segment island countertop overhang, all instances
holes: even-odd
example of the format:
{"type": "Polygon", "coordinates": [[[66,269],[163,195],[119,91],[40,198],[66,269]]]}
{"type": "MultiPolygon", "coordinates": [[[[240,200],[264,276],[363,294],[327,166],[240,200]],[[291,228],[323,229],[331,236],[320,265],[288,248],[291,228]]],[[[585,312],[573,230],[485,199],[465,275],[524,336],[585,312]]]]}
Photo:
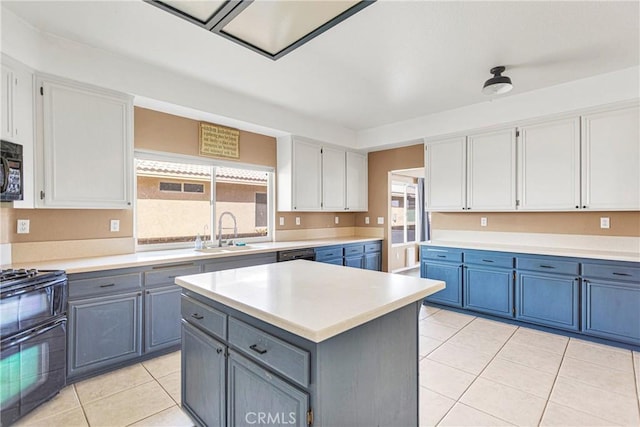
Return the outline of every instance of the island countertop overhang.
{"type": "Polygon", "coordinates": [[[440,281],[358,269],[302,260],[262,265],[222,271],[177,277],[175,283],[184,288],[309,340],[318,343],[419,300],[444,288],[446,283],[440,281]]]}

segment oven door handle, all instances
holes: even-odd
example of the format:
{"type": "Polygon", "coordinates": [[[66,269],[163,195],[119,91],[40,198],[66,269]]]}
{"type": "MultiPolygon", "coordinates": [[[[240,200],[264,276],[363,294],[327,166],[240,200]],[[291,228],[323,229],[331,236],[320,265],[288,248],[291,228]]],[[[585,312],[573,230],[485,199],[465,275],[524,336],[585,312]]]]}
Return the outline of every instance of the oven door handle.
{"type": "Polygon", "coordinates": [[[31,292],[42,289],[55,286],[63,283],[67,280],[65,276],[60,278],[56,279],[37,284],[16,289],[17,290],[12,290],[1,293],[2,298],[5,298],[18,295],[25,293],[31,292]]]}
{"type": "Polygon", "coordinates": [[[22,343],[37,336],[45,333],[59,326],[59,325],[67,322],[67,317],[60,317],[50,323],[32,328],[24,331],[13,337],[6,340],[2,342],[2,350],[4,351],[9,348],[22,343]]]}

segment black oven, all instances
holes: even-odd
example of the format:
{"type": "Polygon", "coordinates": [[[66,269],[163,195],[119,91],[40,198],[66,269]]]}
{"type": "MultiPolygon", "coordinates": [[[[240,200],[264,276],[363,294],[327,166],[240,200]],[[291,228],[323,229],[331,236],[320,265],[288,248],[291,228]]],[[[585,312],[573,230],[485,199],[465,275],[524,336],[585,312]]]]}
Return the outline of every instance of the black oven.
{"type": "Polygon", "coordinates": [[[23,148],[21,145],[2,140],[0,143],[0,201],[23,200],[23,148]]]}
{"type": "Polygon", "coordinates": [[[8,426],[39,405],[57,394],[66,385],[66,365],[67,281],[66,275],[62,271],[4,270],[0,278],[0,384],[0,421],[2,426],[8,426]]]}

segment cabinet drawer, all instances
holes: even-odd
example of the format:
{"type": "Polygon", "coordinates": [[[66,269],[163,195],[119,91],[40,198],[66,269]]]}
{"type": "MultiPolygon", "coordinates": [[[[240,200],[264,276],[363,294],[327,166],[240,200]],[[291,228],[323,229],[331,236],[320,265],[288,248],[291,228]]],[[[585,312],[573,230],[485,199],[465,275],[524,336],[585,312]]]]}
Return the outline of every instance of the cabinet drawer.
{"type": "Polygon", "coordinates": [[[519,270],[527,270],[557,274],[579,275],[579,263],[571,261],[562,261],[553,259],[535,258],[524,258],[518,257],[516,260],[516,268],[519,270]]]}
{"type": "Polygon", "coordinates": [[[583,264],[582,276],[587,277],[609,279],[624,281],[631,281],[636,283],[640,281],[640,268],[623,266],[619,266],[595,264],[583,264]]]}
{"type": "Polygon", "coordinates": [[[475,264],[495,267],[508,268],[513,268],[513,257],[509,256],[502,255],[498,255],[494,253],[486,252],[464,252],[464,260],[465,264],[475,264]]]}
{"type": "Polygon", "coordinates": [[[229,320],[229,343],[281,374],[301,385],[307,387],[309,383],[310,365],[310,356],[308,352],[285,342],[267,333],[253,327],[237,319],[231,317],[229,320]]]}
{"type": "Polygon", "coordinates": [[[358,244],[354,245],[348,245],[344,246],[344,255],[347,256],[361,254],[365,253],[364,252],[364,245],[362,244],[358,244]]]}
{"type": "Polygon", "coordinates": [[[193,264],[182,264],[184,265],[168,266],[163,266],[153,267],[152,270],[144,273],[145,286],[153,286],[170,284],[174,284],[176,277],[201,273],[201,267],[193,264]]]}
{"type": "Polygon", "coordinates": [[[199,302],[182,294],[181,301],[181,317],[190,323],[199,327],[209,332],[222,339],[226,339],[226,333],[227,315],[213,308],[199,302]]]}
{"type": "Polygon", "coordinates": [[[315,249],[316,257],[316,261],[321,261],[328,260],[341,257],[343,256],[343,250],[342,246],[333,246],[331,247],[327,247],[315,249]]]}
{"type": "Polygon", "coordinates": [[[364,245],[364,249],[365,253],[380,252],[381,250],[381,244],[380,242],[376,242],[374,243],[368,243],[364,245]]]}
{"type": "Polygon", "coordinates": [[[444,249],[440,249],[428,248],[422,247],[422,254],[421,252],[422,259],[427,259],[445,261],[458,262],[462,262],[463,255],[461,251],[455,251],[444,249]]]}
{"type": "Polygon", "coordinates": [[[86,279],[74,280],[69,280],[69,299],[76,299],[88,296],[96,296],[124,292],[136,291],[141,289],[141,278],[139,273],[126,274],[98,277],[86,279]]]}

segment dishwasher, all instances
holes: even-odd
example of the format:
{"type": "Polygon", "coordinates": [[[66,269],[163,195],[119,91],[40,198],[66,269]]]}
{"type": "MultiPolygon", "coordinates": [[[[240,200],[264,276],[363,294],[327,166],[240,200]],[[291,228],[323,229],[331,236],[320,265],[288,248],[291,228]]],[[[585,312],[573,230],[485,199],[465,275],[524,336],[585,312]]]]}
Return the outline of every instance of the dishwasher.
{"type": "Polygon", "coordinates": [[[315,261],[315,253],[314,249],[310,248],[305,248],[301,249],[296,249],[292,250],[278,251],[277,256],[277,262],[291,261],[301,259],[315,261]]]}

